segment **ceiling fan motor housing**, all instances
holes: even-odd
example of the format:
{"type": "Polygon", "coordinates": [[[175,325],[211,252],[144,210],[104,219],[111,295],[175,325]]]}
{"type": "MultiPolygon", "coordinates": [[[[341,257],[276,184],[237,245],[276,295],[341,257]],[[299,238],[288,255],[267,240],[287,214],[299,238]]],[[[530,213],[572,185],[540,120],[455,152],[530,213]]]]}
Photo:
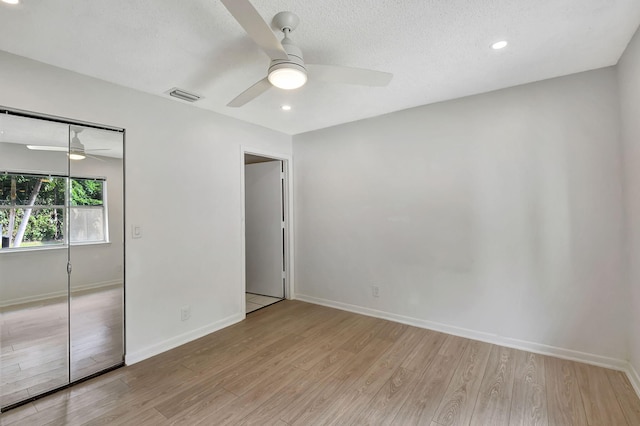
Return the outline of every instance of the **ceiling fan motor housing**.
{"type": "Polygon", "coordinates": [[[298,48],[288,36],[288,29],[284,31],[285,37],[280,43],[287,54],[287,59],[273,59],[268,70],[268,80],[272,85],[281,89],[289,90],[296,89],[304,85],[307,80],[307,72],[301,50],[298,48]]]}
{"type": "Polygon", "coordinates": [[[271,61],[268,71],[269,79],[274,86],[279,86],[273,81],[274,73],[281,69],[284,71],[291,70],[294,74],[296,70],[301,73],[299,83],[291,88],[296,88],[305,83],[307,71],[304,62],[302,51],[289,37],[290,33],[295,30],[299,23],[299,19],[297,15],[291,12],[285,11],[274,15],[273,22],[274,27],[283,32],[284,36],[281,44],[289,59],[275,59],[271,61]]]}
{"type": "Polygon", "coordinates": [[[304,64],[303,54],[300,48],[296,46],[290,38],[285,35],[285,37],[281,43],[284,49],[287,53],[289,57],[288,60],[272,60],[269,68],[268,73],[269,73],[280,68],[296,68],[305,73],[306,75],[306,68],[304,64]]]}

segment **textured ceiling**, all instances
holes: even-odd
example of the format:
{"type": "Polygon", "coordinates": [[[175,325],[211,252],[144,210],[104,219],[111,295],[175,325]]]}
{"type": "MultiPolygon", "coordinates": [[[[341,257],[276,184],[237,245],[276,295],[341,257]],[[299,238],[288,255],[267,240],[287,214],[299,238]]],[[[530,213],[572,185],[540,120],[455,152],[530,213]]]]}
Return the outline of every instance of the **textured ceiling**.
{"type": "Polygon", "coordinates": [[[17,7],[0,2],[0,49],[159,96],[176,86],[206,97],[193,105],[290,134],[295,134],[417,106],[616,64],[640,22],[640,0],[359,0],[349,1],[255,0],[251,1],[268,23],[278,11],[289,10],[299,15],[301,23],[292,35],[309,62],[377,69],[395,74],[388,87],[372,88],[310,81],[295,92],[272,89],[240,109],[225,107],[232,98],[265,76],[269,61],[218,0],[49,0],[45,1],[23,0],[17,7]],[[510,45],[502,51],[490,50],[490,43],[506,38],[510,45]],[[290,112],[279,110],[285,103],[293,106],[290,112]]]}

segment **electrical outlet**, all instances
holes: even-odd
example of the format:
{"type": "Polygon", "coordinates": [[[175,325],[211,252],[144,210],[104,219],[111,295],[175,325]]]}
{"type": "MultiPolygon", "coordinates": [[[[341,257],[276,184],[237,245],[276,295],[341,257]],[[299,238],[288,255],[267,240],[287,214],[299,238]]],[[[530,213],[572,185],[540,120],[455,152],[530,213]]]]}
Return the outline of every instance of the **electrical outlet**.
{"type": "Polygon", "coordinates": [[[377,286],[373,286],[371,287],[372,291],[372,296],[375,297],[379,297],[379,287],[377,286]]]}
{"type": "Polygon", "coordinates": [[[191,310],[190,306],[185,306],[181,308],[181,321],[187,321],[191,316],[191,310]]]}

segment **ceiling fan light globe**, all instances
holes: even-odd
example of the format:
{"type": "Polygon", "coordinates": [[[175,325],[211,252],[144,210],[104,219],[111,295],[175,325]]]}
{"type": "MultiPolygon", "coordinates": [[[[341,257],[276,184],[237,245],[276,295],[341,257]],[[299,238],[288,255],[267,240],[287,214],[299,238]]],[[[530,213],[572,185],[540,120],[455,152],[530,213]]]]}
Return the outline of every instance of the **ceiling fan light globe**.
{"type": "Polygon", "coordinates": [[[86,158],[86,156],[84,153],[78,152],[70,152],[69,155],[69,159],[72,160],[82,160],[86,158]]]}
{"type": "Polygon", "coordinates": [[[296,89],[304,85],[307,81],[307,74],[303,70],[292,67],[283,66],[281,67],[273,67],[270,71],[268,77],[269,82],[274,86],[281,89],[288,90],[296,89]]]}

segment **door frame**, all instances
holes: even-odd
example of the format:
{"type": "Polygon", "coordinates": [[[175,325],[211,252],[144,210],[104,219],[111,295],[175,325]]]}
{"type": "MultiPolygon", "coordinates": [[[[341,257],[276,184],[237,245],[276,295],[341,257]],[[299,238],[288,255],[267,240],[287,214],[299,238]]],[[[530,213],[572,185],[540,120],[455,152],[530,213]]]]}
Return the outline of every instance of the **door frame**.
{"type": "Polygon", "coordinates": [[[291,178],[293,170],[292,155],[273,151],[240,145],[240,163],[241,217],[241,285],[239,297],[243,316],[246,316],[245,307],[246,277],[246,238],[245,219],[246,215],[245,206],[246,201],[245,180],[245,154],[250,154],[282,161],[284,172],[285,190],[283,195],[284,199],[285,213],[285,282],[284,295],[285,299],[295,299],[294,270],[294,246],[293,207],[293,183],[291,178]]]}

